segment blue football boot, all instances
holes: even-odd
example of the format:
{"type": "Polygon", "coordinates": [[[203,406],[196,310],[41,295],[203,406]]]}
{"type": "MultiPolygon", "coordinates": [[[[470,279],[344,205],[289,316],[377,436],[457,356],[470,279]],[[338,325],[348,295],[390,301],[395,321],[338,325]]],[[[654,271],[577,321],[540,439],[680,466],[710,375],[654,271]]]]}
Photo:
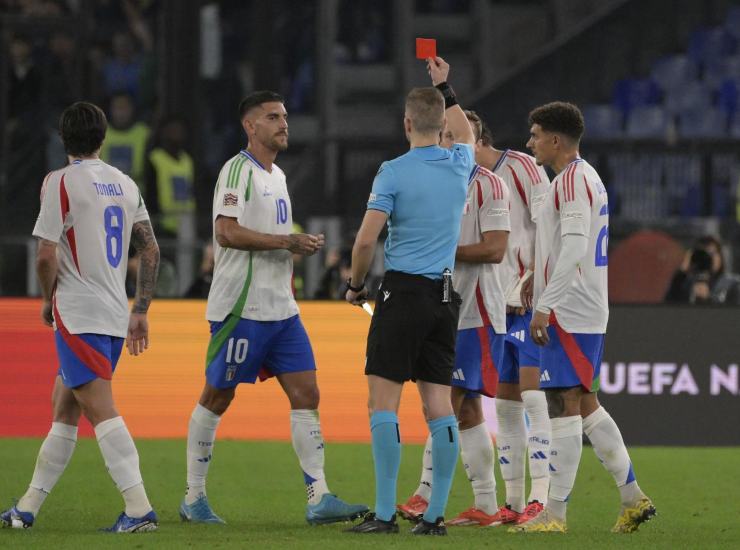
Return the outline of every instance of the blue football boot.
{"type": "Polygon", "coordinates": [[[307,504],[306,521],[312,525],[325,524],[352,520],[361,517],[370,510],[366,505],[355,505],[346,503],[333,494],[326,493],[322,497],[321,501],[315,505],[307,504]]]}
{"type": "Polygon", "coordinates": [[[29,512],[25,512],[18,510],[16,506],[13,507],[5,511],[0,514],[0,526],[2,527],[23,529],[30,528],[33,524],[35,519],[33,514],[29,512]]]}
{"type": "Polygon", "coordinates": [[[108,528],[100,529],[103,531],[113,533],[136,533],[153,531],[158,528],[158,520],[155,512],[153,510],[144,516],[139,518],[132,518],[128,516],[123,511],[119,516],[115,524],[108,528]]]}
{"type": "Polygon", "coordinates": [[[214,513],[209,504],[206,495],[200,494],[194,503],[187,505],[184,499],[181,503],[179,511],[180,516],[183,521],[198,523],[207,523],[226,524],[224,520],[214,513]]]}

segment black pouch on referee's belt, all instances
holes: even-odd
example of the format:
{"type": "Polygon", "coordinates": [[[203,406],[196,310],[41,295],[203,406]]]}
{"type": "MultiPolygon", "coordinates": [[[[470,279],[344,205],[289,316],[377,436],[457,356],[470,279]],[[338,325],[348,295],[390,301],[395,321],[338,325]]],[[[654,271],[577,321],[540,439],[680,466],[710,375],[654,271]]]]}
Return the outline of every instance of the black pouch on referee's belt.
{"type": "Polygon", "coordinates": [[[451,271],[447,268],[445,268],[442,274],[442,303],[451,303],[453,294],[452,281],[452,275],[451,271]]]}

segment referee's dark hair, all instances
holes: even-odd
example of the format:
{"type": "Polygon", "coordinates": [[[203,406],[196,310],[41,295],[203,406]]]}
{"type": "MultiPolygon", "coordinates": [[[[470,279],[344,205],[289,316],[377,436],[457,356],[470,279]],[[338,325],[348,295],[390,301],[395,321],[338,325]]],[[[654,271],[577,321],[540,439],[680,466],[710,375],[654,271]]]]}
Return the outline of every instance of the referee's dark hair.
{"type": "Polygon", "coordinates": [[[284,97],[275,92],[267,90],[251,92],[249,95],[240,102],[239,109],[239,117],[241,121],[247,113],[252,109],[263,104],[263,103],[274,102],[284,103],[284,97]]]}
{"type": "Polygon", "coordinates": [[[90,156],[102,147],[107,128],[107,120],[103,111],[94,104],[87,102],[76,102],[65,109],[60,116],[59,131],[66,153],[71,156],[80,157],[90,156]]]}
{"type": "Polygon", "coordinates": [[[476,112],[472,110],[464,110],[465,115],[471,123],[476,141],[481,141],[484,146],[493,146],[493,137],[489,128],[476,112]]]}
{"type": "Polygon", "coordinates": [[[435,134],[441,132],[444,126],[445,108],[445,101],[441,92],[437,89],[433,87],[424,87],[422,88],[413,88],[407,96],[405,105],[406,115],[411,121],[412,129],[420,134],[435,134]]]}
{"type": "Polygon", "coordinates": [[[529,125],[537,124],[545,131],[563,134],[576,142],[579,142],[584,132],[585,125],[583,116],[579,108],[574,104],[560,101],[556,101],[538,107],[531,111],[529,115],[529,125]]]}

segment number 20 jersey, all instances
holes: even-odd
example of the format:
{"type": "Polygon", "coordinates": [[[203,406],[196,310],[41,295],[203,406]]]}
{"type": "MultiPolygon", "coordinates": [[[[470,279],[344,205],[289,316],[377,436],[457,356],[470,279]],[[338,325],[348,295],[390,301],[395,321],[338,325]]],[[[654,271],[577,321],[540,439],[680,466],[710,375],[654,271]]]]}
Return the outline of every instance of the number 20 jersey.
{"type": "MultiPolygon", "coordinates": [[[[221,247],[215,239],[213,243],[215,264],[213,279],[209,293],[206,317],[209,321],[222,321],[230,314],[255,321],[281,321],[299,313],[292,291],[292,254],[287,250],[249,251],[221,247]]],[[[276,235],[286,235],[292,233],[292,212],[284,172],[274,163],[270,173],[247,151],[242,151],[223,165],[214,193],[213,210],[214,237],[216,219],[220,216],[235,218],[239,225],[257,232],[276,235]]]]}
{"type": "Polygon", "coordinates": [[[598,174],[592,166],[579,157],[557,175],[538,214],[536,232],[535,282],[534,295],[535,307],[555,267],[562,245],[562,237],[567,234],[585,235],[588,239],[588,252],[579,265],[570,287],[554,309],[559,324],[569,333],[605,333],[608,319],[608,290],[607,265],[608,227],[609,221],[607,192],[598,174]]]}
{"type": "Polygon", "coordinates": [[[55,295],[55,305],[61,322],[71,334],[94,333],[126,338],[129,317],[125,283],[128,260],[128,251],[133,224],[150,219],[137,186],[128,176],[100,160],[76,160],[62,169],[51,172],[44,181],[41,192],[41,209],[33,232],[34,236],[57,243],[58,274],[55,295]]]}

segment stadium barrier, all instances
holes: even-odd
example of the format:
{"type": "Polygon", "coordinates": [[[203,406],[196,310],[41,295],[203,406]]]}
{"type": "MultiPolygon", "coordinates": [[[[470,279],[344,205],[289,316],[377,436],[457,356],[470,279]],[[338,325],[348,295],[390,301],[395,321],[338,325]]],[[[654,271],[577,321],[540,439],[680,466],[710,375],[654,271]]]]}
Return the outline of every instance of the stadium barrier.
{"type": "MultiPolygon", "coordinates": [[[[740,432],[734,424],[738,411],[740,347],[736,339],[738,310],[671,307],[616,307],[612,309],[601,380],[603,403],[620,425],[626,441],[631,444],[690,445],[740,445],[740,432]]],[[[151,346],[141,357],[129,357],[125,349],[115,375],[114,392],[119,409],[135,437],[151,438],[185,438],[189,417],[204,383],[204,360],[208,337],[204,301],[156,300],[150,312],[151,346]]],[[[365,341],[370,319],[362,310],[343,303],[302,302],[302,318],[312,340],[318,367],[323,432],[328,441],[369,441],[366,382],[363,374],[365,341]]],[[[51,412],[50,395],[57,366],[51,330],[41,324],[39,300],[0,298],[0,436],[42,436],[48,432],[51,412]]],[[[240,385],[237,398],[219,426],[219,438],[290,440],[288,402],[274,378],[252,386],[240,385]]],[[[400,411],[402,437],[405,442],[423,442],[427,434],[415,388],[407,383],[400,411]]],[[[494,434],[493,402],[487,399],[484,408],[494,434]]],[[[86,421],[81,424],[81,435],[93,435],[86,421]]]]}

